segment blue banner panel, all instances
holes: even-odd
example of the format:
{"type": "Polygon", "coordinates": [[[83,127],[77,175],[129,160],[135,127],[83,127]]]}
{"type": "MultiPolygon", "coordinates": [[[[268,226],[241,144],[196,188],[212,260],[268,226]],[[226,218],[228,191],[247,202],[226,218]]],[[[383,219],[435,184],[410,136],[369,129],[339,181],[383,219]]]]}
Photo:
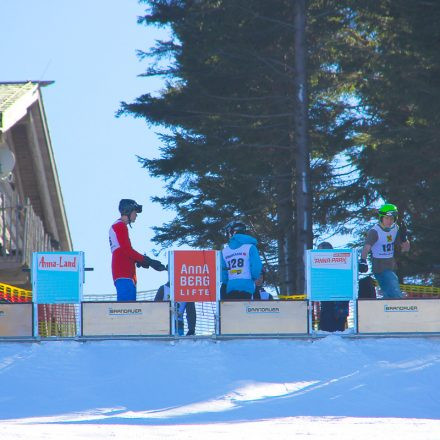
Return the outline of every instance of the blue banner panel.
{"type": "Polygon", "coordinates": [[[357,254],[355,250],[349,249],[324,249],[320,250],[307,250],[307,298],[313,301],[351,300],[357,297],[357,254]]]}
{"type": "Polygon", "coordinates": [[[82,289],[84,278],[84,252],[47,252],[45,253],[34,253],[33,257],[32,278],[34,303],[42,304],[79,303],[82,298],[82,289]]]}

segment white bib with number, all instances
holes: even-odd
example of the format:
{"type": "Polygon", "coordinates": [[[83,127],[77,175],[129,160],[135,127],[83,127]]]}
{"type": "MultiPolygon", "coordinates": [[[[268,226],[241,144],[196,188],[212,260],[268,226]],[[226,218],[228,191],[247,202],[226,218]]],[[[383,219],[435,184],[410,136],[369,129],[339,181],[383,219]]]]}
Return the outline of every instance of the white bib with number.
{"type": "Polygon", "coordinates": [[[250,254],[249,256],[251,245],[249,244],[243,244],[242,246],[236,249],[231,249],[227,244],[222,251],[222,254],[226,264],[228,271],[228,276],[230,280],[235,279],[251,279],[250,266],[250,254]]]}
{"type": "Polygon", "coordinates": [[[372,254],[373,258],[392,258],[394,255],[394,243],[398,232],[398,228],[396,224],[394,224],[389,231],[384,231],[379,225],[375,225],[373,228],[378,233],[378,239],[371,249],[372,254]]]}

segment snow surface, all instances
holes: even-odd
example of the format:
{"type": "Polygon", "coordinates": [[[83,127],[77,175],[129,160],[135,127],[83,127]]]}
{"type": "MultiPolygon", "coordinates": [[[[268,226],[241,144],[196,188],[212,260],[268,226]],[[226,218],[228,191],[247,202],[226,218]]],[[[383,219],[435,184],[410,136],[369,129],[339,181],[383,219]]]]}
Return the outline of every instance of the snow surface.
{"type": "Polygon", "coordinates": [[[36,343],[0,342],[0,439],[103,439],[210,438],[248,439],[252,438],[299,439],[383,439],[440,440],[440,338],[382,338],[352,339],[336,334],[313,340],[267,339],[217,341],[213,340],[182,339],[177,341],[103,341],[99,342],[51,341],[36,343]]]}

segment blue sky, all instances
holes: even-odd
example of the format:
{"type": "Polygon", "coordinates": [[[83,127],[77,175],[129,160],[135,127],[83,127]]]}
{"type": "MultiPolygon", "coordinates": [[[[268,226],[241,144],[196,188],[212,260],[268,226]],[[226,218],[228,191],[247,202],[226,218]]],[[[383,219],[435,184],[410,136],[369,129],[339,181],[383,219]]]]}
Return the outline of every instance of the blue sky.
{"type": "MultiPolygon", "coordinates": [[[[132,198],[144,205],[144,210],[130,232],[134,249],[152,256],[152,226],[161,224],[172,217],[173,212],[164,212],[160,205],[151,203],[150,196],[163,193],[162,182],[149,177],[137,162],[136,155],[152,157],[158,155],[159,142],[154,129],[150,129],[143,120],[136,120],[130,117],[114,118],[121,101],[130,101],[144,93],[158,91],[161,86],[160,80],[137,77],[147,68],[147,62],[137,59],[136,50],[146,50],[166,34],[163,30],[137,25],[137,16],[142,15],[146,7],[135,0],[77,0],[73,2],[54,0],[20,0],[8,1],[2,0],[1,7],[0,43],[2,55],[0,81],[31,80],[54,80],[56,84],[43,88],[43,98],[72,238],[75,250],[85,252],[86,264],[95,270],[86,274],[85,294],[108,294],[114,291],[110,269],[111,257],[108,242],[108,228],[118,216],[117,206],[120,198],[132,198]]],[[[167,280],[167,274],[144,269],[139,271],[138,290],[155,289],[167,280]]],[[[162,252],[158,258],[166,262],[166,253],[162,252]]]]}

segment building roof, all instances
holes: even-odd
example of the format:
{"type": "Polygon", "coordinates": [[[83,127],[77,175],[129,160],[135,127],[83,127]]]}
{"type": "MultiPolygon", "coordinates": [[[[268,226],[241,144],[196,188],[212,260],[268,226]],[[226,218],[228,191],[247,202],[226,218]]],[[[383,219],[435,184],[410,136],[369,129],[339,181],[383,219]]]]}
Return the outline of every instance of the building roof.
{"type": "Polygon", "coordinates": [[[17,163],[22,170],[21,177],[26,196],[30,198],[33,206],[45,225],[46,229],[60,244],[62,250],[72,250],[72,244],[63,200],[49,132],[40,90],[42,86],[52,85],[54,81],[18,81],[16,82],[0,82],[0,144],[4,136],[14,144],[17,163]]]}
{"type": "Polygon", "coordinates": [[[38,94],[37,92],[40,86],[45,86],[53,83],[53,81],[30,81],[26,82],[4,82],[0,83],[0,132],[5,132],[25,115],[29,106],[38,99],[38,94]]]}

